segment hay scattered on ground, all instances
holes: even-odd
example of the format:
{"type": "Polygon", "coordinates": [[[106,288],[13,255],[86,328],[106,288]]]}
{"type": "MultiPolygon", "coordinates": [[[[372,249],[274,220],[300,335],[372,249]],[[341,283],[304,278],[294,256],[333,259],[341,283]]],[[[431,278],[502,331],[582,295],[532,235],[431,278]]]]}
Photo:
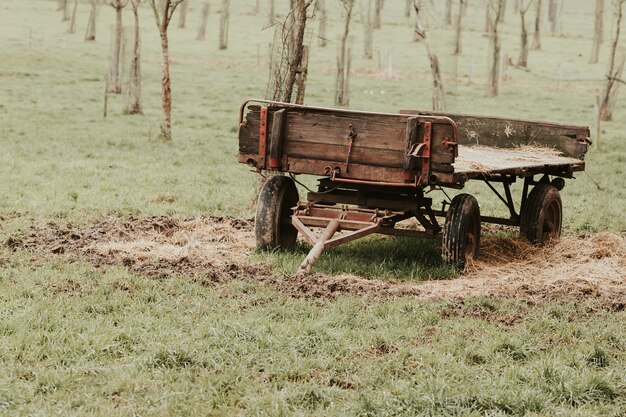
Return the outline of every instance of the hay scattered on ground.
{"type": "Polygon", "coordinates": [[[371,280],[349,275],[332,276],[317,274],[305,277],[275,277],[269,264],[253,265],[248,261],[254,242],[252,221],[234,218],[208,217],[177,219],[167,217],[129,218],[106,218],[85,227],[52,224],[45,228],[30,230],[21,238],[12,240],[11,247],[30,251],[34,257],[64,256],[73,261],[87,261],[97,266],[110,265],[123,266],[136,273],[156,277],[166,277],[173,274],[202,275],[215,284],[237,279],[261,281],[295,297],[332,298],[342,295],[357,295],[379,298],[414,297],[419,299],[460,300],[482,296],[496,298],[518,297],[532,301],[553,300],[598,300],[613,309],[625,309],[626,303],[626,236],[610,233],[564,237],[557,243],[539,249],[522,240],[489,236],[481,240],[481,258],[470,265],[464,275],[456,279],[418,283],[371,280]]]}

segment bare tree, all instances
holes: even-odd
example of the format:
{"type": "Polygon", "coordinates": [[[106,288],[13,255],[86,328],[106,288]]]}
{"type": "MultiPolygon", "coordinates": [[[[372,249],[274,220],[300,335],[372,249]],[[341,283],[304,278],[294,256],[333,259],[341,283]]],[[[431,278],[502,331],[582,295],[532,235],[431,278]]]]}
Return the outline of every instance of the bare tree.
{"type": "Polygon", "coordinates": [[[528,63],[528,34],[526,28],[525,16],[533,2],[533,0],[521,0],[519,7],[519,12],[521,20],[521,26],[520,49],[520,54],[518,59],[517,66],[520,67],[526,68],[528,63]]]}
{"type": "Polygon", "coordinates": [[[317,0],[316,5],[317,11],[319,14],[319,19],[318,42],[319,47],[325,47],[327,44],[326,32],[327,26],[327,11],[325,3],[325,0],[317,0]]]}
{"type": "Polygon", "coordinates": [[[91,9],[90,13],[87,27],[84,40],[87,41],[94,41],[96,38],[96,21],[98,10],[98,0],[91,0],[91,9]]]}
{"type": "Polygon", "coordinates": [[[62,11],[62,21],[64,22],[70,20],[69,10],[68,5],[69,7],[68,0],[60,0],[59,6],[59,10],[62,11]]]}
{"type": "Polygon", "coordinates": [[[279,62],[273,62],[272,69],[274,80],[274,90],[272,99],[291,103],[295,82],[301,74],[298,93],[303,99],[304,91],[303,92],[306,69],[304,65],[303,58],[307,59],[304,44],[304,36],[306,28],[307,16],[307,10],[315,0],[294,0],[293,7],[288,14],[284,23],[276,29],[281,31],[280,36],[282,43],[281,58],[279,62]]]}
{"type": "Polygon", "coordinates": [[[536,10],[534,30],[532,50],[541,50],[541,26],[542,4],[542,0],[536,0],[536,10]]]}
{"type": "Polygon", "coordinates": [[[220,12],[220,22],[219,45],[219,49],[222,50],[227,49],[228,42],[229,20],[229,10],[230,0],[222,0],[222,4],[220,12]]]}
{"type": "Polygon", "coordinates": [[[595,18],[594,27],[594,36],[591,56],[590,61],[591,64],[595,64],[598,63],[599,59],[600,48],[603,41],[604,23],[604,0],[596,0],[595,18]]]}
{"type": "Polygon", "coordinates": [[[488,87],[488,97],[494,97],[498,95],[499,74],[500,60],[500,50],[501,48],[499,36],[499,24],[501,23],[502,9],[504,6],[504,0],[490,0],[489,6],[489,13],[491,17],[490,32],[490,39],[491,57],[488,87]]]}
{"type": "Polygon", "coordinates": [[[115,35],[111,60],[111,69],[109,79],[109,86],[108,90],[110,93],[119,94],[121,93],[121,71],[122,39],[122,11],[127,5],[129,0],[105,0],[105,3],[115,9],[115,14],[116,18],[115,23],[115,35]]]}
{"type": "Polygon", "coordinates": [[[384,0],[375,0],[375,5],[374,24],[374,28],[376,29],[380,29],[381,27],[381,14],[384,4],[384,0]]]}
{"type": "Polygon", "coordinates": [[[371,0],[367,0],[366,5],[366,13],[362,17],[364,29],[364,57],[367,59],[373,59],[373,24],[371,14],[371,0]]]}
{"type": "Polygon", "coordinates": [[[165,140],[172,140],[171,118],[172,100],[169,61],[169,51],[168,28],[175,10],[184,0],[164,0],[161,4],[157,4],[157,0],[150,0],[156,23],[161,38],[162,58],[161,66],[162,68],[162,100],[163,120],[161,126],[161,138],[165,140]]]}
{"type": "Polygon", "coordinates": [[[445,7],[445,21],[446,25],[451,26],[452,24],[452,0],[446,0],[445,7]]]}
{"type": "Polygon", "coordinates": [[[72,33],[72,34],[76,32],[76,18],[77,14],[78,0],[74,0],[73,10],[72,12],[69,29],[68,28],[68,33],[72,33]]]}
{"type": "Polygon", "coordinates": [[[456,33],[455,46],[454,55],[460,55],[462,52],[461,36],[462,34],[462,19],[464,12],[464,5],[468,0],[459,0],[459,10],[456,22],[456,33]]]}
{"type": "Polygon", "coordinates": [[[275,16],[275,0],[267,0],[269,1],[268,16],[268,23],[269,25],[273,25],[274,24],[275,16]]]}
{"type": "Polygon", "coordinates": [[[131,5],[134,18],[134,37],[133,52],[130,69],[130,77],[128,83],[126,102],[125,114],[142,114],[141,79],[141,46],[140,27],[139,10],[142,0],[131,0],[131,5]]]}
{"type": "MultiPolygon", "coordinates": [[[[337,76],[335,98],[335,105],[345,106],[349,105],[349,84],[350,62],[351,61],[350,52],[347,46],[350,24],[355,0],[341,0],[345,13],[344,31],[342,36],[340,53],[338,57],[337,76]]],[[[377,10],[382,7],[381,0],[376,0],[376,8],[377,10]]]]}
{"type": "Polygon", "coordinates": [[[616,30],[611,47],[611,52],[607,77],[607,83],[602,101],[600,107],[600,116],[603,121],[608,121],[612,120],[614,107],[617,97],[617,93],[621,78],[620,79],[624,66],[624,58],[622,58],[621,63],[616,67],[616,58],[621,31],[621,26],[623,18],[623,6],[626,0],[615,0],[615,8],[616,22],[615,26],[616,30]]]}
{"type": "Polygon", "coordinates": [[[558,7],[557,0],[549,0],[548,19],[551,25],[551,30],[552,34],[555,34],[557,30],[558,11],[558,7]]]}
{"type": "Polygon", "coordinates": [[[179,14],[178,28],[184,29],[186,26],[186,22],[188,7],[189,1],[188,3],[187,1],[182,3],[180,7],[179,14]]]}
{"type": "Polygon", "coordinates": [[[416,14],[416,33],[424,42],[424,43],[431,68],[431,72],[433,84],[433,111],[445,111],[445,99],[443,83],[441,76],[438,59],[437,55],[433,53],[428,39],[426,35],[426,31],[420,20],[420,0],[414,0],[414,7],[416,14]]]}
{"type": "Polygon", "coordinates": [[[201,25],[197,36],[197,40],[204,40],[206,35],[207,26],[209,14],[210,4],[206,1],[203,6],[201,20],[201,25]]]}
{"type": "Polygon", "coordinates": [[[412,7],[413,1],[411,0],[405,0],[405,9],[404,13],[406,18],[410,18],[411,14],[412,7]]]}

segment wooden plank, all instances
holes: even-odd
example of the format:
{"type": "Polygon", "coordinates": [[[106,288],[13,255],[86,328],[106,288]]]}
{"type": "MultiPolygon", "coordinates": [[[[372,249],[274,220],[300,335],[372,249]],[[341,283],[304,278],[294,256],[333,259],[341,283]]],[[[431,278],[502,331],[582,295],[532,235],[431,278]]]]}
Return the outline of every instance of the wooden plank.
{"type": "Polygon", "coordinates": [[[452,114],[413,110],[401,110],[401,114],[412,115],[439,115],[449,117],[456,122],[459,129],[459,144],[469,145],[475,145],[506,148],[518,147],[522,145],[556,148],[566,156],[579,159],[584,156],[588,148],[589,129],[584,126],[567,125],[518,119],[452,114]]]}
{"type": "Polygon", "coordinates": [[[270,135],[270,150],[269,165],[270,169],[279,169],[280,165],[280,157],[282,152],[283,138],[284,138],[283,129],[286,113],[285,108],[272,113],[272,119],[270,135]]]}

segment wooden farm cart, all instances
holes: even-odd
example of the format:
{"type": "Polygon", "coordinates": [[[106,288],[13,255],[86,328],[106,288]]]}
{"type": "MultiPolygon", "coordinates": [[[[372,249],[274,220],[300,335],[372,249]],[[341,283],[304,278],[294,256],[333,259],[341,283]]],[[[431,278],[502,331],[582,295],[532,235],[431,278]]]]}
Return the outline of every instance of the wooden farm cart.
{"type": "Polygon", "coordinates": [[[413,111],[388,114],[305,106],[262,100],[249,100],[240,107],[239,160],[260,172],[278,173],[284,175],[270,175],[260,193],[256,211],[255,228],[257,245],[266,248],[288,248],[294,246],[298,232],[314,246],[300,268],[300,272],[308,272],[324,250],[375,233],[391,235],[442,239],[442,260],[463,269],[468,259],[477,259],[479,252],[481,223],[494,223],[519,227],[521,235],[538,245],[561,234],[562,206],[559,192],[576,171],[584,170],[583,158],[590,144],[588,127],[522,120],[413,111]],[[459,194],[436,209],[427,192],[434,189],[462,189],[468,180],[482,180],[505,205],[509,214],[506,218],[482,216],[476,199],[470,194],[459,194]],[[316,191],[309,192],[305,200],[299,197],[294,178],[301,173],[320,177],[316,191]],[[523,188],[519,210],[514,203],[510,187],[518,178],[523,179],[523,188]],[[408,219],[416,219],[421,228],[406,228],[398,225],[408,219]],[[323,229],[320,235],[313,233],[313,228],[323,229]],[[442,227],[438,217],[446,218],[442,227]]]}

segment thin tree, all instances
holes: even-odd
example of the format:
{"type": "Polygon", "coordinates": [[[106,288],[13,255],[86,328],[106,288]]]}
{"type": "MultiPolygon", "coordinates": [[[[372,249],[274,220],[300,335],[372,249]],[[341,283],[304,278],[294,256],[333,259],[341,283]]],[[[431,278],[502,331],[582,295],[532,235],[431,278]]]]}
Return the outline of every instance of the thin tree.
{"type": "Polygon", "coordinates": [[[526,68],[528,63],[528,33],[526,29],[525,15],[531,6],[534,0],[521,0],[519,7],[519,12],[521,20],[520,52],[518,59],[517,66],[520,67],[526,68]]]}
{"type": "Polygon", "coordinates": [[[70,20],[69,7],[68,0],[60,0],[59,6],[59,10],[63,11],[62,12],[62,21],[64,22],[70,20]]]}
{"type": "Polygon", "coordinates": [[[624,66],[624,59],[621,60],[621,64],[616,65],[616,58],[621,31],[621,26],[623,18],[623,6],[626,0],[615,0],[615,12],[616,18],[615,33],[611,47],[611,52],[607,77],[607,83],[602,101],[600,107],[600,116],[603,121],[608,121],[612,120],[613,116],[614,105],[617,97],[617,92],[621,78],[620,79],[624,66]]]}
{"type": "Polygon", "coordinates": [[[180,7],[179,14],[178,28],[184,29],[186,27],[186,23],[188,7],[189,2],[183,2],[180,7]]]}
{"type": "Polygon", "coordinates": [[[542,46],[541,45],[541,27],[542,5],[542,0],[536,0],[536,13],[535,18],[534,31],[532,49],[535,50],[540,50],[542,46]]]}
{"type": "Polygon", "coordinates": [[[268,16],[268,25],[272,25],[274,24],[275,16],[275,0],[267,0],[269,1],[268,16]]]}
{"type": "Polygon", "coordinates": [[[604,35],[604,0],[596,0],[595,18],[594,25],[594,36],[591,56],[590,60],[590,64],[594,64],[598,63],[600,50],[604,35]]]}
{"type": "Polygon", "coordinates": [[[74,0],[73,10],[72,12],[69,29],[68,28],[68,33],[72,33],[72,34],[76,32],[76,20],[77,14],[78,0],[74,0]]]}
{"type": "Polygon", "coordinates": [[[111,69],[109,79],[109,85],[108,92],[116,94],[121,94],[121,66],[122,44],[122,12],[130,0],[105,0],[105,3],[115,9],[115,35],[111,60],[111,69]]]}
{"type": "Polygon", "coordinates": [[[504,6],[504,0],[490,0],[489,6],[489,12],[491,17],[490,32],[489,40],[490,39],[491,58],[487,93],[489,97],[496,97],[498,93],[500,58],[500,51],[501,47],[499,35],[499,24],[501,23],[502,9],[504,6]]]}
{"type": "Polygon", "coordinates": [[[445,17],[445,21],[446,25],[451,26],[452,24],[452,0],[446,0],[445,7],[445,13],[444,11],[445,17]]]}
{"type": "Polygon", "coordinates": [[[84,40],[87,41],[94,41],[96,38],[96,21],[98,10],[98,0],[91,0],[91,9],[90,13],[87,27],[84,40]]]}
{"type": "Polygon", "coordinates": [[[307,10],[315,0],[294,0],[293,6],[281,28],[282,34],[283,49],[282,51],[283,59],[286,64],[284,72],[286,76],[282,76],[277,72],[283,72],[277,67],[275,67],[276,87],[274,94],[274,99],[285,102],[291,102],[295,83],[298,76],[306,70],[303,67],[304,43],[304,37],[306,28],[307,16],[307,10]]]}
{"type": "Polygon", "coordinates": [[[363,24],[364,28],[364,57],[367,59],[373,59],[373,24],[371,14],[371,0],[367,0],[366,6],[367,8],[366,13],[362,17],[363,24]]]}
{"type": "Polygon", "coordinates": [[[162,72],[162,100],[163,120],[161,124],[161,133],[160,137],[165,140],[172,140],[171,118],[172,100],[169,61],[169,51],[168,28],[175,10],[184,0],[165,0],[159,5],[156,0],[150,0],[156,23],[161,38],[162,60],[161,64],[162,72]]]}
{"type": "Polygon", "coordinates": [[[433,53],[424,27],[420,21],[420,0],[414,0],[414,7],[416,14],[416,35],[422,39],[426,48],[427,55],[430,63],[433,86],[433,111],[445,111],[445,98],[443,82],[441,76],[438,59],[437,55],[433,53]]]}
{"type": "Polygon", "coordinates": [[[203,6],[201,20],[201,25],[196,39],[201,41],[205,39],[210,8],[210,4],[206,1],[203,6]]]}
{"type": "Polygon", "coordinates": [[[219,45],[219,49],[223,50],[227,49],[228,43],[229,19],[229,10],[230,0],[222,0],[222,4],[220,12],[220,22],[219,45]]]}
{"type": "Polygon", "coordinates": [[[464,6],[467,0],[459,0],[459,10],[456,22],[456,31],[455,46],[454,55],[460,55],[462,52],[462,45],[461,41],[462,31],[462,19],[464,12],[464,6]]]}
{"type": "Polygon", "coordinates": [[[142,114],[141,79],[141,46],[140,27],[139,10],[142,0],[131,0],[131,5],[134,18],[134,36],[133,51],[130,69],[130,77],[127,91],[125,114],[142,114]]]}
{"type": "MultiPolygon", "coordinates": [[[[384,4],[384,0],[375,0],[375,5],[374,24],[374,28],[376,29],[380,29],[381,27],[381,14],[384,4]]],[[[344,8],[345,6],[345,2],[341,2],[344,3],[344,8]]]]}
{"type": "MultiPolygon", "coordinates": [[[[335,97],[335,105],[345,106],[349,105],[349,84],[350,62],[350,52],[347,46],[347,42],[349,33],[351,18],[355,0],[341,0],[341,3],[344,9],[345,14],[344,29],[341,41],[341,47],[337,62],[337,73],[335,97]]],[[[380,0],[376,0],[376,8],[382,5],[380,0]]]]}
{"type": "Polygon", "coordinates": [[[557,0],[549,0],[548,17],[548,19],[551,25],[551,30],[552,34],[555,34],[557,30],[558,11],[558,7],[557,0]]]}
{"type": "Polygon", "coordinates": [[[317,11],[319,14],[319,19],[318,42],[319,47],[325,47],[327,44],[327,39],[326,34],[328,17],[327,16],[327,9],[325,4],[325,0],[317,0],[316,5],[317,11]]]}

